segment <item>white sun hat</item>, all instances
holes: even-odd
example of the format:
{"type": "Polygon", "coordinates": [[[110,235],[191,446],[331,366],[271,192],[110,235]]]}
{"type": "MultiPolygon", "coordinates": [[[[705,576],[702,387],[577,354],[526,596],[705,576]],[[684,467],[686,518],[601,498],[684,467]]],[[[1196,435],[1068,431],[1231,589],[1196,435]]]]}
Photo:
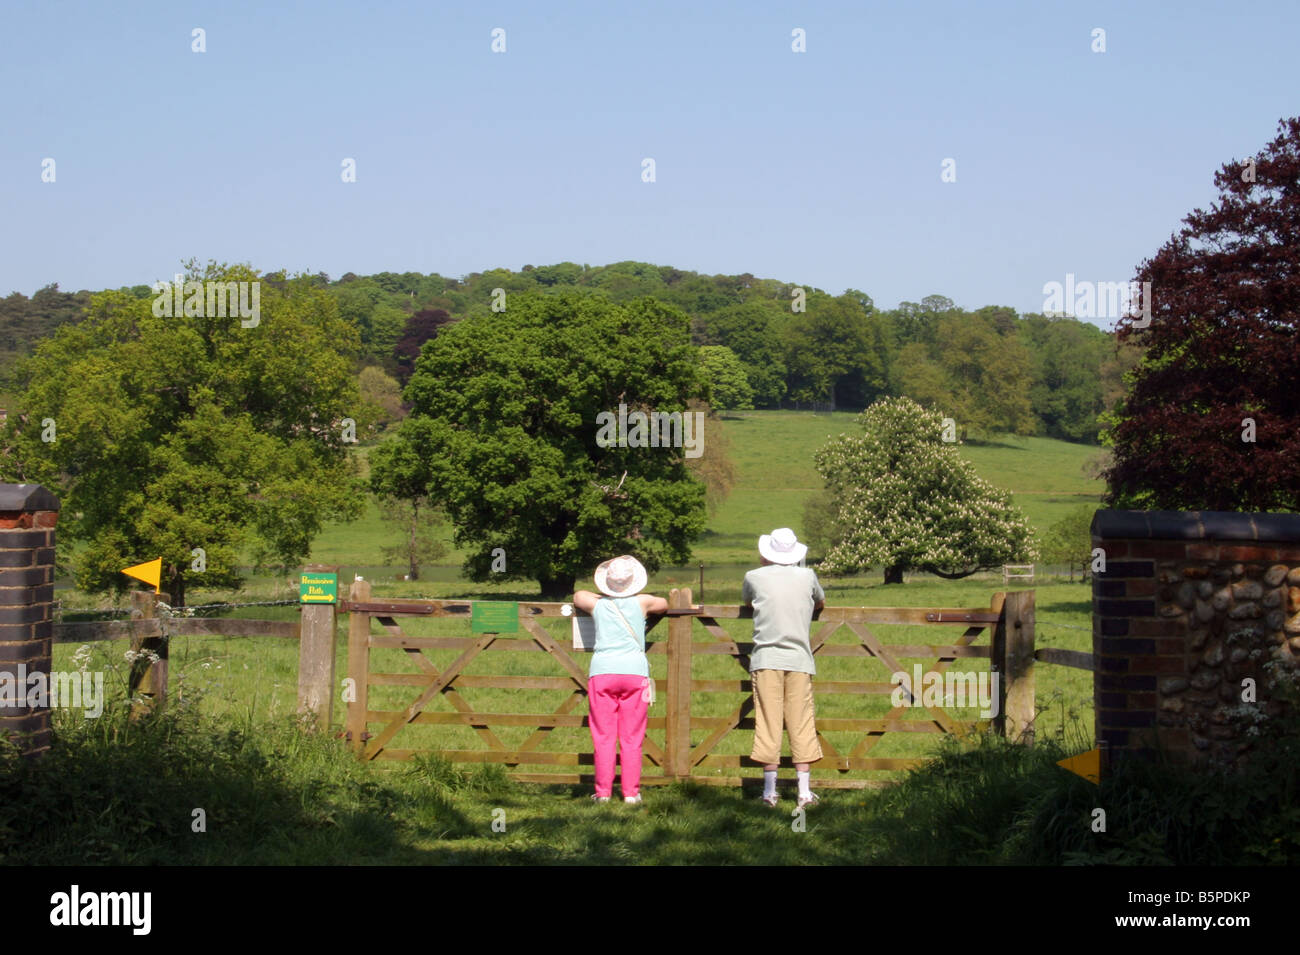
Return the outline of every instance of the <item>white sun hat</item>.
{"type": "Polygon", "coordinates": [[[595,585],[604,594],[614,597],[626,597],[635,595],[646,587],[648,580],[647,571],[637,559],[629,555],[623,555],[604,562],[598,566],[594,574],[595,585]]]}
{"type": "Polygon", "coordinates": [[[806,544],[799,543],[793,531],[788,528],[778,528],[769,535],[762,535],[759,539],[758,548],[761,556],[776,564],[787,565],[795,565],[805,558],[807,548],[806,544]]]}

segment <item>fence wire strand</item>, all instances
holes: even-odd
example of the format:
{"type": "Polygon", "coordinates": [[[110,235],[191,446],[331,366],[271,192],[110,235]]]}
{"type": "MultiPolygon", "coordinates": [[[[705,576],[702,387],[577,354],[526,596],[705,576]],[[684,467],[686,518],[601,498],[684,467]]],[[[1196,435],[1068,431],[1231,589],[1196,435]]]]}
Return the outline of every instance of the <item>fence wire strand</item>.
{"type": "MultiPolygon", "coordinates": [[[[164,614],[171,616],[194,616],[197,611],[212,610],[230,610],[249,607],[292,606],[301,603],[297,598],[271,601],[238,602],[230,603],[222,602],[199,605],[173,607],[161,601],[157,603],[158,609],[164,614]]],[[[83,615],[100,615],[105,617],[128,616],[131,612],[131,608],[90,608],[86,609],[64,608],[60,604],[56,609],[56,616],[61,617],[66,614],[83,615]]]]}

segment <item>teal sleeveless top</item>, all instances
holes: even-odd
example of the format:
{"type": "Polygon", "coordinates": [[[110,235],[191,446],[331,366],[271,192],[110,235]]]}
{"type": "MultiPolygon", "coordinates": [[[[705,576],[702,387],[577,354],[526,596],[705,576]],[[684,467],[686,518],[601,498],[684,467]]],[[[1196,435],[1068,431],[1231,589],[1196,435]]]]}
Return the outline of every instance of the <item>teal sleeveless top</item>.
{"type": "Polygon", "coordinates": [[[591,657],[589,675],[620,674],[649,676],[648,663],[645,654],[645,620],[638,598],[634,596],[622,598],[601,597],[592,613],[596,628],[595,648],[591,657]],[[615,610],[615,605],[632,629],[631,634],[615,610]]]}

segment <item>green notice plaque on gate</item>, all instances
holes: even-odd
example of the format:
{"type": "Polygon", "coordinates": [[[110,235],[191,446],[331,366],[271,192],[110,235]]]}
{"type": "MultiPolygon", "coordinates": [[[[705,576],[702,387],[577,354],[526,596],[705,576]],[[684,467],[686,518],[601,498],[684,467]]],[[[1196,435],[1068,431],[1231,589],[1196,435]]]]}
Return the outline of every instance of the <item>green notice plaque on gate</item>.
{"type": "Polygon", "coordinates": [[[300,578],[300,603],[337,603],[337,573],[302,572],[300,578]]]}
{"type": "Polygon", "coordinates": [[[519,630],[518,606],[517,602],[491,602],[475,601],[472,606],[471,619],[471,633],[513,633],[519,630]]]}

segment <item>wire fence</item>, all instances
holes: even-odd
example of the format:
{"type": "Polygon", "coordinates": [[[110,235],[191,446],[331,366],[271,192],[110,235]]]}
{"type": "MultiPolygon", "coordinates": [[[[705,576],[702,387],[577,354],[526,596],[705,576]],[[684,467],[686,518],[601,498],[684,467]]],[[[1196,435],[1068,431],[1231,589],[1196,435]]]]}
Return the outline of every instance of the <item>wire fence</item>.
{"type": "MultiPolygon", "coordinates": [[[[300,598],[275,600],[236,602],[216,602],[199,605],[172,606],[160,601],[157,605],[159,614],[163,616],[188,617],[214,617],[231,610],[258,607],[300,606],[300,598]]],[[[53,610],[54,619],[61,622],[70,617],[83,621],[107,620],[130,616],[130,607],[110,608],[64,608],[61,601],[55,600],[53,610]]],[[[1065,564],[1038,564],[1035,570],[1034,578],[1064,577],[1079,571],[1079,567],[1065,564]]],[[[403,599],[456,599],[441,595],[420,595],[402,594],[403,599]]],[[[974,575],[978,577],[1003,577],[1002,571],[993,570],[974,575]]],[[[1060,624],[1049,625],[1069,629],[1086,630],[1091,629],[1060,624]]]]}
{"type": "MultiPolygon", "coordinates": [[[[232,602],[220,602],[189,606],[172,606],[160,601],[157,604],[159,614],[165,616],[180,616],[189,617],[214,616],[230,610],[250,607],[295,606],[300,604],[300,600],[296,598],[270,601],[232,602]]],[[[85,620],[110,619],[129,616],[131,612],[130,607],[116,608],[63,609],[61,601],[55,601],[54,618],[60,621],[68,617],[75,617],[85,620]]]]}

